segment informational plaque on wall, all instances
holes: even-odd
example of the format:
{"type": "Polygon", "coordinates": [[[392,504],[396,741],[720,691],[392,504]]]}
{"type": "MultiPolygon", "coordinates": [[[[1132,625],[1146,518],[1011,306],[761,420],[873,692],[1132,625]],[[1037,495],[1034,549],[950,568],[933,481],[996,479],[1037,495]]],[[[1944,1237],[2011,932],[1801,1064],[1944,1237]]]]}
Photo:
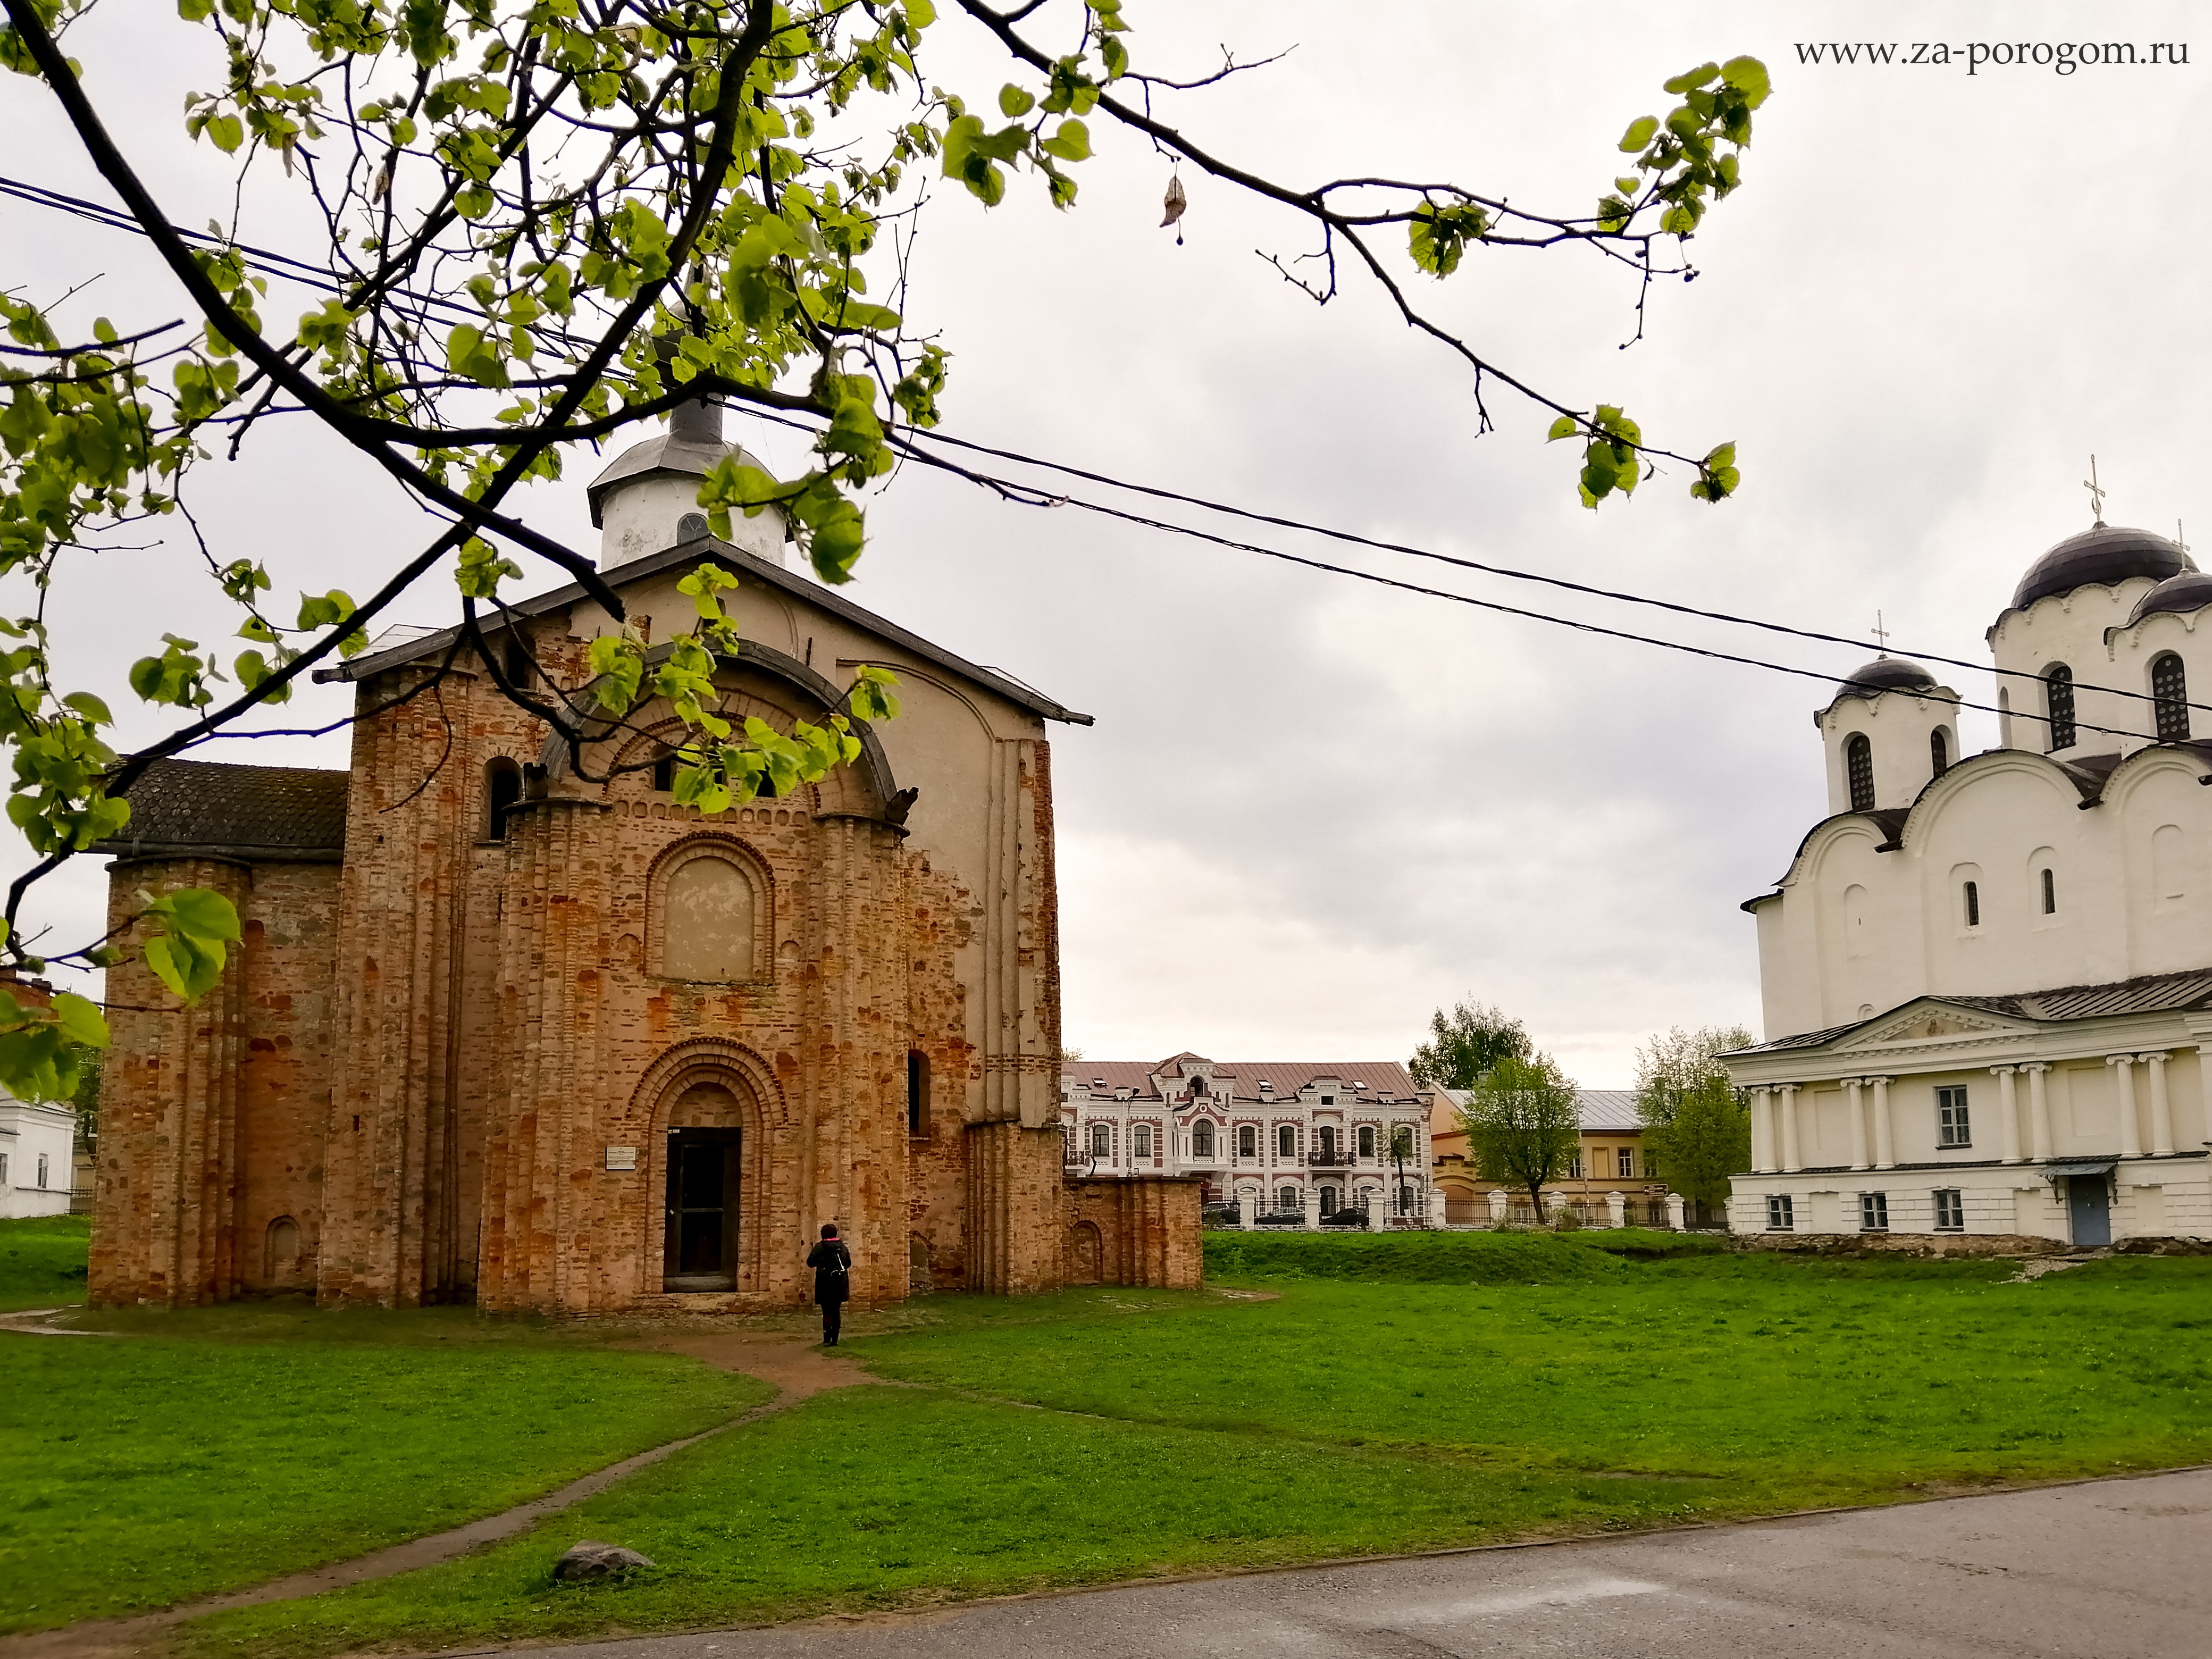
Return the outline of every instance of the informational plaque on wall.
{"type": "Polygon", "coordinates": [[[611,1146],[606,1148],[605,1168],[608,1170],[633,1170],[637,1167],[638,1150],[635,1146],[611,1146]]]}

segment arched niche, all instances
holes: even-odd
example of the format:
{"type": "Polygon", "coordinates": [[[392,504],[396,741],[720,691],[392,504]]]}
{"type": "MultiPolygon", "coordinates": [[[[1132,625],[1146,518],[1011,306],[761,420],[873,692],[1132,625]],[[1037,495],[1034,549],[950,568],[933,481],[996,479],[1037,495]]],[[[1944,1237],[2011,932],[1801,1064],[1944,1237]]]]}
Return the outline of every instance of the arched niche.
{"type": "Polygon", "coordinates": [[[1066,1242],[1065,1281],[1071,1285],[1087,1285],[1101,1284],[1103,1275],[1103,1240],[1097,1224],[1081,1219],[1072,1225],[1066,1242]]]}
{"type": "Polygon", "coordinates": [[[663,851],[648,872],[646,969],[654,977],[702,983],[744,983],[770,981],[775,975],[774,885],[766,865],[744,842],[731,836],[712,835],[690,837],[663,851]]]}
{"type": "Polygon", "coordinates": [[[289,1215],[277,1217],[268,1224],[264,1237],[264,1278],[269,1285],[280,1288],[303,1283],[305,1264],[303,1235],[295,1219],[289,1215]]]}

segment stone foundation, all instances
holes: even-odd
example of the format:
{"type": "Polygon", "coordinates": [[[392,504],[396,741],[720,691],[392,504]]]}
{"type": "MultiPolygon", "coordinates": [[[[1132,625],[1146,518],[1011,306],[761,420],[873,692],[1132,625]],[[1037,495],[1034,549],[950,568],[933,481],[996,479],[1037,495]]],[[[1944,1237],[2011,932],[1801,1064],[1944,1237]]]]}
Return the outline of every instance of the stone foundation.
{"type": "Polygon", "coordinates": [[[1830,1234],[1763,1232],[1733,1237],[1734,1248],[1788,1254],[1843,1256],[1897,1255],[1933,1259],[2033,1256],[2069,1254],[2073,1248],[2063,1241],[2032,1235],[2009,1234],[1913,1235],[1851,1232],[1830,1234]]]}

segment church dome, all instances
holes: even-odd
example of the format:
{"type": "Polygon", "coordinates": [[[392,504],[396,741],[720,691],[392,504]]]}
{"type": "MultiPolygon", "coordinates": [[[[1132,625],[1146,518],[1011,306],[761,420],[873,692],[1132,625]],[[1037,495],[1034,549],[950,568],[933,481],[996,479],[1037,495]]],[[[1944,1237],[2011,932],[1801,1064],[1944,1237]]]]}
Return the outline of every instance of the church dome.
{"type": "Polygon", "coordinates": [[[759,466],[757,459],[722,438],[720,407],[702,400],[678,405],[672,413],[670,429],[631,447],[601,471],[587,486],[587,501],[593,527],[603,527],[603,502],[611,491],[635,481],[659,477],[705,477],[727,456],[734,454],[745,463],[759,466]]]}
{"type": "Polygon", "coordinates": [[[2190,569],[2163,581],[2141,599],[2128,618],[2127,626],[2132,626],[2148,616],[2160,612],[2188,613],[2212,605],[2212,574],[2190,569]]]}
{"type": "Polygon", "coordinates": [[[1855,672],[1840,690],[1838,696],[1874,696],[1887,690],[1923,690],[1936,689],[1937,683],[1930,673],[1917,663],[1882,655],[1855,672]]]}
{"type": "Polygon", "coordinates": [[[2011,609],[2024,609],[2043,598],[2063,594],[2090,584],[2113,584],[2131,577],[2148,576],[2161,581],[2197,568],[2186,552],[2172,541],[2145,530],[2110,526],[2100,522],[2089,530],[2061,541],[2039,557],[2023,576],[2011,602],[2011,609]]]}

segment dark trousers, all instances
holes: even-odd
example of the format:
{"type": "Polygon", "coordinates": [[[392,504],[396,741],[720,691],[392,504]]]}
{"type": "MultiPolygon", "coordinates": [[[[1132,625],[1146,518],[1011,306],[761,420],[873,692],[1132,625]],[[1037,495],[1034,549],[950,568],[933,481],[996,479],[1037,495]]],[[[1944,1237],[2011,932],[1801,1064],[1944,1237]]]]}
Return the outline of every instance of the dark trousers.
{"type": "Polygon", "coordinates": [[[823,1323],[823,1340],[825,1345],[836,1345],[838,1340],[841,1328],[842,1301],[822,1302],[820,1308],[823,1323]]]}

